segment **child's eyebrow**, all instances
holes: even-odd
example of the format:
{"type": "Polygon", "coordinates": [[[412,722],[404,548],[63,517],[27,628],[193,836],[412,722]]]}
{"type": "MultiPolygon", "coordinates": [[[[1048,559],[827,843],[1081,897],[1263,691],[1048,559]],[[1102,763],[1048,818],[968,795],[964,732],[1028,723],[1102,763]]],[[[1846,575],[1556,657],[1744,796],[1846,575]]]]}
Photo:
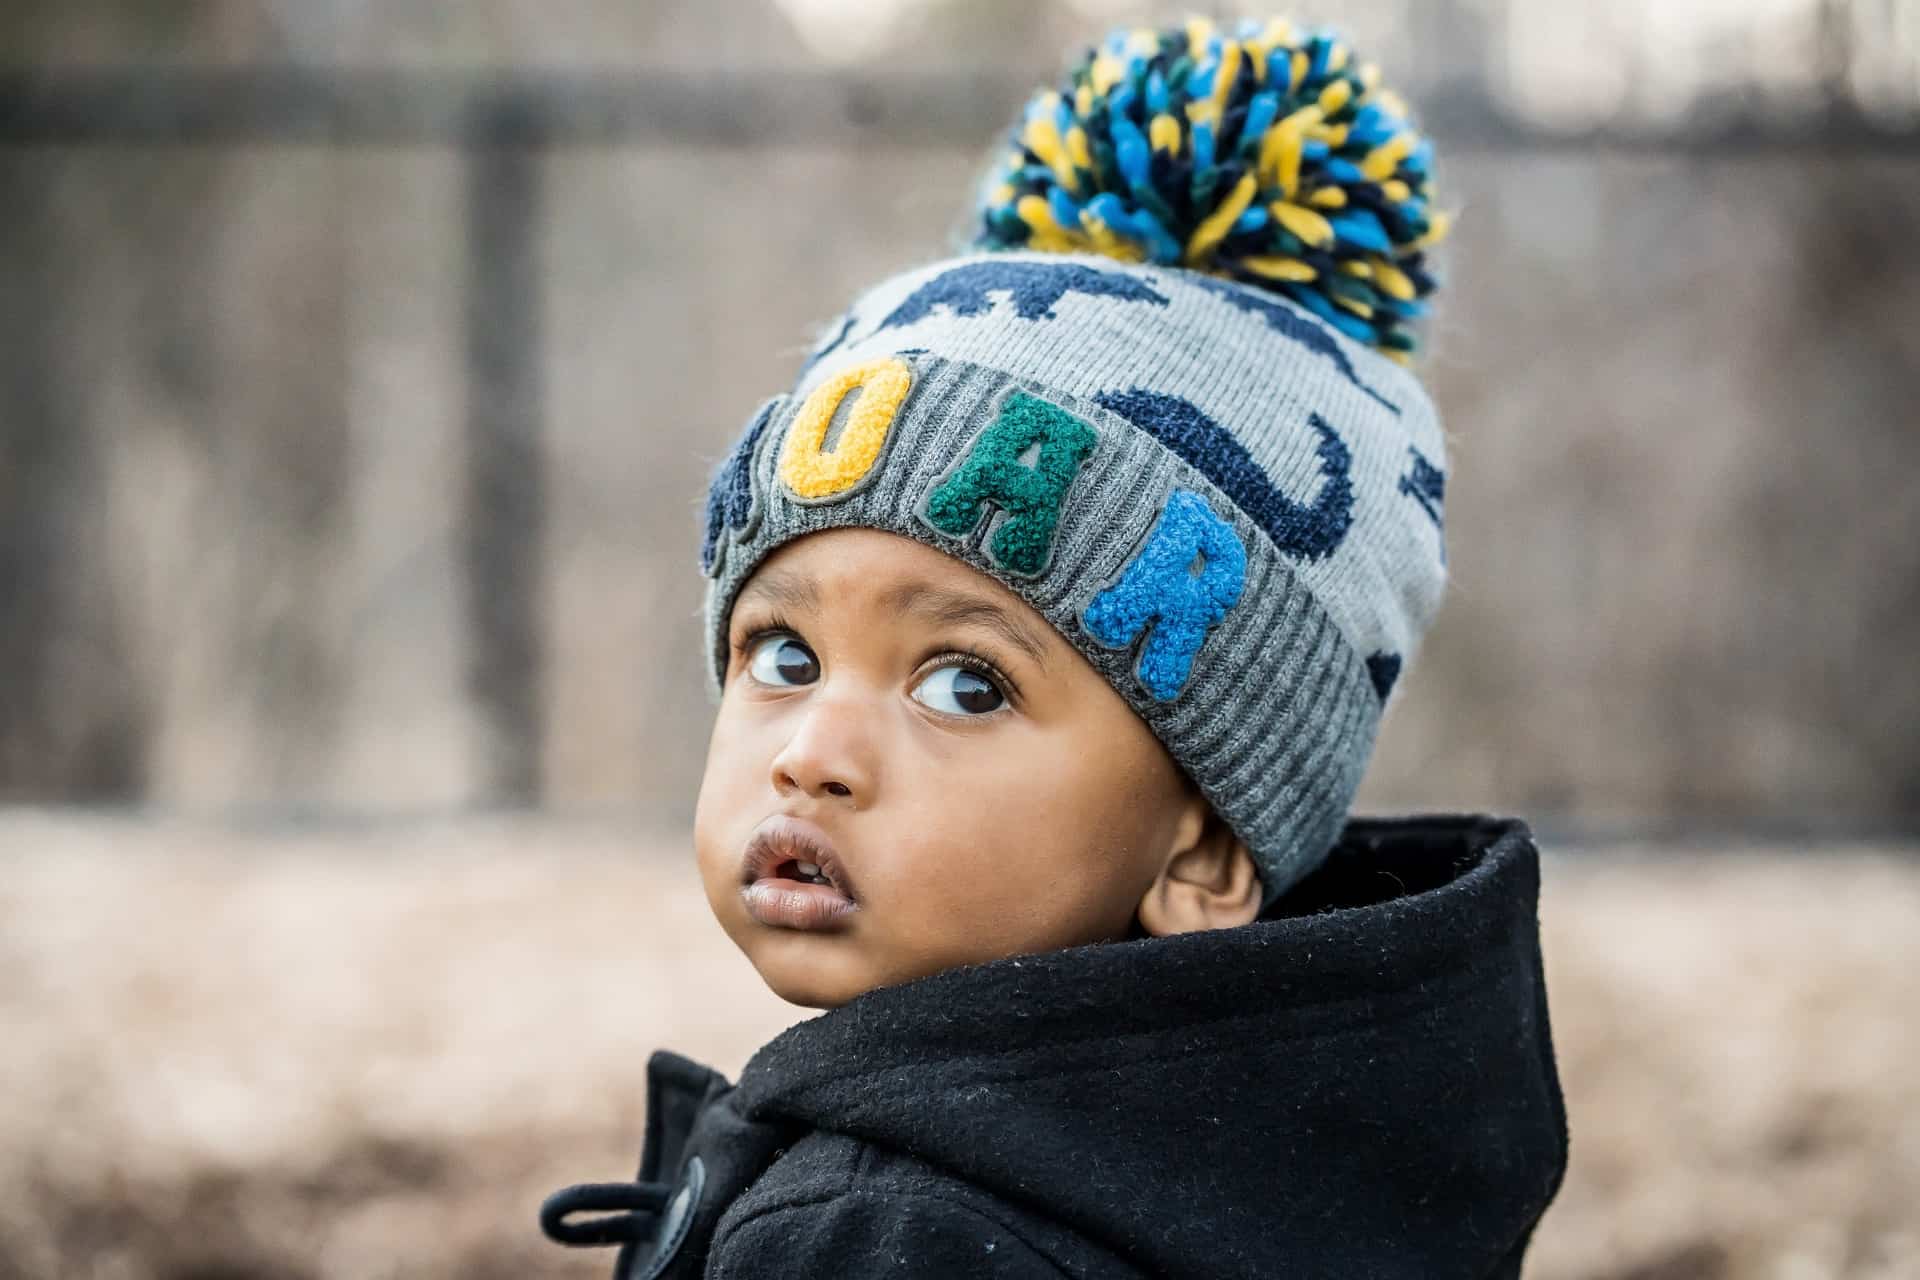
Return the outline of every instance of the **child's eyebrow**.
{"type": "Polygon", "coordinates": [[[953,626],[970,624],[984,626],[1024,652],[1044,670],[1048,665],[1044,644],[1022,621],[990,600],[960,591],[911,581],[889,591],[881,599],[885,607],[916,615],[934,624],[953,626]]]}
{"type": "Polygon", "coordinates": [[[773,606],[782,611],[795,613],[819,611],[819,593],[812,579],[794,571],[775,568],[761,570],[755,574],[741,591],[736,603],[764,595],[773,606]]]}
{"type": "MultiPolygon", "coordinates": [[[[915,615],[936,625],[954,626],[971,624],[986,627],[1032,658],[1044,670],[1049,668],[1044,642],[1027,625],[989,599],[919,581],[911,581],[887,591],[879,600],[883,608],[915,615]]],[[[763,597],[774,606],[789,613],[818,613],[822,599],[814,580],[794,570],[766,569],[755,574],[736,599],[736,605],[754,597],[763,597]]]]}

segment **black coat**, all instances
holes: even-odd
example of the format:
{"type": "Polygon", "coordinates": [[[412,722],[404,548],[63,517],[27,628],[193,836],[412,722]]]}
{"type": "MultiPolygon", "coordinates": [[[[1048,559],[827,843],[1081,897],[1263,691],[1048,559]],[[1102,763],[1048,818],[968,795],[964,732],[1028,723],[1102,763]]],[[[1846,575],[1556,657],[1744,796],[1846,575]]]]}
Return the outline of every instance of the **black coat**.
{"type": "Polygon", "coordinates": [[[543,1207],[542,1225],[570,1243],[621,1243],[615,1280],[667,1277],[1277,1277],[1515,1277],[1533,1227],[1560,1185],[1569,1140],[1550,1038],[1537,931],[1538,854],[1524,822],[1480,815],[1353,820],[1325,868],[1248,926],[1008,957],[874,990],[777,1035],[746,1064],[737,1088],[713,1070],[666,1050],[649,1059],[646,1130],[638,1181],[562,1190],[543,1207]]]}

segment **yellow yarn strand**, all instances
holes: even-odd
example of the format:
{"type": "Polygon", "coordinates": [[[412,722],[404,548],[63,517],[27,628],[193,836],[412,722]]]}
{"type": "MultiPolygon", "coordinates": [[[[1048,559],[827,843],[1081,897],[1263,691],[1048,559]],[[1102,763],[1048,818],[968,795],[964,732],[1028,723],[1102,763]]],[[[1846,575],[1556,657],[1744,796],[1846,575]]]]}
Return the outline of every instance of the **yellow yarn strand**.
{"type": "Polygon", "coordinates": [[[1154,150],[1177,155],[1181,140],[1181,131],[1178,122],[1170,115],[1162,113],[1154,116],[1149,126],[1149,142],[1154,150]]]}
{"type": "Polygon", "coordinates": [[[1282,200],[1268,202],[1267,210],[1283,228],[1313,248],[1324,248],[1330,246],[1335,238],[1334,228],[1326,218],[1313,210],[1282,200]]]}
{"type": "Polygon", "coordinates": [[[1364,176],[1372,181],[1379,182],[1391,177],[1402,159],[1411,154],[1416,143],[1411,133],[1403,132],[1394,136],[1368,153],[1361,162],[1360,167],[1364,176]]]}
{"type": "Polygon", "coordinates": [[[1432,246],[1444,238],[1450,229],[1452,220],[1451,216],[1447,211],[1437,210],[1431,215],[1428,232],[1397,251],[1399,256],[1404,257],[1432,246]]]}
{"type": "Polygon", "coordinates": [[[1026,146],[1050,168],[1061,185],[1071,192],[1078,194],[1079,189],[1072,165],[1065,153],[1063,143],[1048,107],[1028,121],[1023,131],[1022,139],[1026,146]]]}
{"type": "Polygon", "coordinates": [[[1251,173],[1243,173],[1232,192],[1195,230],[1187,243],[1184,258],[1187,263],[1199,263],[1209,257],[1219,242],[1223,240],[1233,224],[1248,207],[1258,189],[1257,178],[1251,173]]]}
{"type": "Polygon", "coordinates": [[[1267,58],[1272,42],[1266,39],[1263,32],[1262,36],[1241,42],[1252,67],[1256,84],[1264,84],[1267,58]]]}
{"type": "Polygon", "coordinates": [[[1216,71],[1211,96],[1213,111],[1212,118],[1217,120],[1224,111],[1229,93],[1238,76],[1241,53],[1239,42],[1229,41],[1223,46],[1220,65],[1216,71]]]}
{"type": "Polygon", "coordinates": [[[1067,154],[1071,163],[1079,168],[1090,170],[1094,167],[1085,130],[1077,123],[1068,130],[1065,141],[1067,154]]]}
{"type": "Polygon", "coordinates": [[[1319,106],[1310,104],[1291,114],[1270,129],[1262,142],[1258,168],[1261,173],[1270,177],[1269,186],[1278,186],[1286,198],[1292,199],[1297,185],[1306,129],[1322,120],[1324,114],[1319,106]]]}
{"type": "Polygon", "coordinates": [[[1246,257],[1239,260],[1239,265],[1262,276],[1276,280],[1306,283],[1315,280],[1318,274],[1312,266],[1298,259],[1282,255],[1260,255],[1246,257]]]}
{"type": "Polygon", "coordinates": [[[1416,289],[1411,279],[1394,264],[1382,257],[1375,256],[1371,259],[1375,284],[1390,297],[1402,301],[1413,301],[1416,296],[1416,289]]]}

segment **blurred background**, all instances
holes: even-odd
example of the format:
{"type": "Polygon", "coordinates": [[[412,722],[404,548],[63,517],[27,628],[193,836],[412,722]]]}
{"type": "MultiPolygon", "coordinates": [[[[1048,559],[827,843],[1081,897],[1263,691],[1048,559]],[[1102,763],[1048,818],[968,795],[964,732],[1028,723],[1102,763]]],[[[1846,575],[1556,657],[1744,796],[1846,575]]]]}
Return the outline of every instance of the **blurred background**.
{"type": "Polygon", "coordinates": [[[355,0],[13,0],[0,14],[0,1277],[285,1277],[601,1275],[608,1263],[541,1244],[533,1209],[559,1182],[628,1176],[639,1149],[645,1054],[668,1045],[734,1073],[757,1045],[804,1013],[773,1000],[709,918],[686,843],[711,711],[701,674],[697,553],[704,480],[762,398],[791,385],[807,351],[864,284],[945,252],[977,171],[1026,97],[1113,24],[1277,13],[1338,26],[1412,103],[1438,148],[1437,204],[1459,211],[1422,373],[1451,432],[1448,599],[1385,724],[1360,811],[1501,810],[1531,818],[1548,853],[1542,917],[1575,1164],[1535,1243],[1531,1276],[1594,1279],[1920,1277],[1920,654],[1920,0],[1357,0],[1261,6],[1017,0],[487,0],[459,5],[355,0]]]}

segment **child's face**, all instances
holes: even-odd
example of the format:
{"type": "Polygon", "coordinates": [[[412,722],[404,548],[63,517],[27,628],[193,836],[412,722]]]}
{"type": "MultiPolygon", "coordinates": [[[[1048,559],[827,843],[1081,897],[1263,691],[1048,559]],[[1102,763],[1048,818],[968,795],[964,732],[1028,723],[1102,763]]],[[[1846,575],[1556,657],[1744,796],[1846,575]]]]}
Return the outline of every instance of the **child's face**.
{"type": "Polygon", "coordinates": [[[1177,848],[1194,843],[1209,808],[1145,725],[1096,671],[1034,610],[1001,584],[936,550],[896,534],[851,527],[808,535],[777,549],[744,585],[730,616],[728,669],[697,808],[695,836],[702,879],[717,919],[776,993],[795,1004],[828,1009],[866,990],[973,962],[1128,936],[1135,914],[1177,848]],[[818,861],[817,841],[829,845],[854,905],[847,910],[827,885],[767,884],[747,895],[744,857],[758,832],[767,876],[800,877],[788,858],[818,861]],[[804,894],[830,920],[802,928],[748,898],[794,903],[804,894]]]}

